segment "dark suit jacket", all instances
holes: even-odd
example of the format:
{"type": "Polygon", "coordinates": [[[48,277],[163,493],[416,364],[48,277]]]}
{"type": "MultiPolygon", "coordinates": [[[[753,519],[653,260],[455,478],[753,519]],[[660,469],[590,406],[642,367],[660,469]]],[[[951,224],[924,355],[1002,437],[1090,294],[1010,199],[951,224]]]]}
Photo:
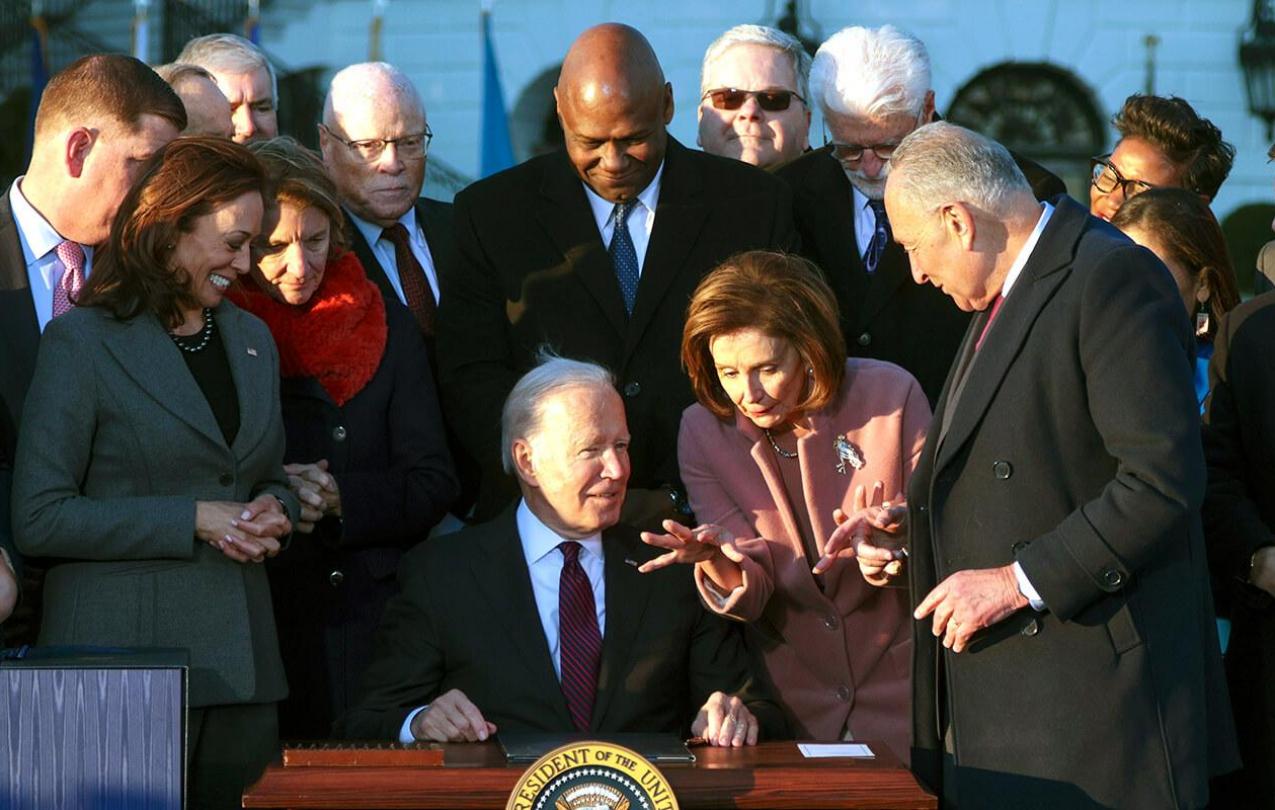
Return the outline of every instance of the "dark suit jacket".
{"type": "Polygon", "coordinates": [[[1226,665],[1245,770],[1235,787],[1242,792],[1232,799],[1232,807],[1275,808],[1275,715],[1269,710],[1275,700],[1275,599],[1246,583],[1252,554],[1260,548],[1275,544],[1275,362],[1275,296],[1272,292],[1242,304],[1221,320],[1214,343],[1215,350],[1210,367],[1211,394],[1205,416],[1204,445],[1209,475],[1203,513],[1211,569],[1231,610],[1232,630],[1226,665]]]}
{"type": "Polygon", "coordinates": [[[936,765],[948,722],[953,733],[960,807],[1203,807],[1213,754],[1218,772],[1235,759],[1197,512],[1205,490],[1203,459],[1191,373],[1193,339],[1170,275],[1153,256],[1064,196],[977,354],[971,348],[989,313],[975,316],[942,396],[909,492],[913,598],[918,601],[953,572],[1019,563],[1047,606],[1044,614],[1025,608],[976,637],[971,649],[957,656],[939,646],[926,621],[914,625],[914,767],[937,788],[942,783],[936,765]]]}
{"type": "MultiPolygon", "coordinates": [[[[18,230],[7,191],[0,195],[0,405],[14,429],[19,426],[23,405],[35,366],[40,333],[18,230]]],[[[16,430],[5,439],[10,455],[14,450],[16,430]]]]}
{"type": "MultiPolygon", "coordinates": [[[[409,712],[452,689],[460,689],[499,730],[572,731],[572,724],[541,625],[517,529],[515,508],[509,507],[496,520],[428,541],[407,554],[399,571],[401,595],[391,601],[377,635],[375,659],[366,673],[363,701],[336,724],[337,736],[364,739],[396,739],[409,712]]],[[[657,554],[633,530],[617,526],[603,532],[606,620],[597,694],[590,730],[596,732],[684,732],[712,691],[739,692],[762,723],[763,735],[782,736],[786,728],[779,710],[752,680],[739,626],[707,613],[700,603],[690,573],[677,567],[642,575],[630,561],[644,562],[657,554]]]]}
{"type": "MultiPolygon", "coordinates": [[[[914,284],[907,256],[895,241],[888,243],[874,276],[867,275],[855,235],[852,186],[829,146],[811,152],[779,169],[777,174],[792,186],[796,226],[800,234],[803,254],[821,268],[837,299],[849,356],[876,358],[900,365],[917,378],[933,407],[970,318],[935,286],[914,284]]],[[[1033,162],[1016,157],[1040,200],[1066,192],[1061,180],[1033,162]]]]}
{"type": "Polygon", "coordinates": [[[280,733],[286,738],[320,738],[328,734],[333,719],[353,703],[354,691],[371,655],[371,638],[388,599],[396,592],[395,573],[404,551],[424,539],[452,503],[458,489],[448,453],[432,377],[416,322],[404,307],[386,307],[387,339],[381,362],[371,380],[342,406],[338,406],[315,377],[283,378],[281,385],[283,419],[287,435],[285,462],[311,463],[327,458],[341,494],[343,516],[324,518],[309,537],[301,537],[267,565],[291,694],[280,710],[280,733]]]}
{"type": "Polygon", "coordinates": [[[41,644],[182,647],[190,650],[190,705],[274,702],[286,692],[264,566],[235,563],[207,543],[195,539],[196,500],[246,501],[267,492],[283,500],[293,521],[299,512],[282,470],[284,436],[279,404],[279,366],[274,344],[264,324],[225,301],[215,312],[238,394],[241,427],[229,448],[203,393],[159,321],[149,313],[121,322],[101,308],[76,308],[51,322],[44,334],[19,436],[13,495],[14,533],[21,552],[58,559],[45,578],[41,644]]]}
{"type": "Polygon", "coordinates": [[[685,312],[691,294],[706,272],[737,251],[760,248],[789,249],[796,247],[789,195],[782,182],[747,164],[686,149],[669,137],[655,220],[631,318],[626,315],[620,288],[581,183],[564,152],[539,157],[470,186],[456,197],[456,237],[462,259],[459,273],[448,283],[439,314],[439,347],[444,411],[467,448],[483,465],[483,485],[477,515],[492,515],[516,496],[516,487],[499,466],[499,418],[504,399],[518,378],[535,364],[537,349],[546,344],[567,357],[595,361],[613,370],[625,402],[631,435],[632,487],[650,489],[677,482],[676,440],[681,412],[694,398],[679,359],[685,312]]]}

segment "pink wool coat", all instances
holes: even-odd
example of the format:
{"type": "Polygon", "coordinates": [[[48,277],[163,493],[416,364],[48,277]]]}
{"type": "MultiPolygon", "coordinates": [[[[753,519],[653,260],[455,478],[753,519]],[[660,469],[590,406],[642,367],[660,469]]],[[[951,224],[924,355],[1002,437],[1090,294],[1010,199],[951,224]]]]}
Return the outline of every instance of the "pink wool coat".
{"type": "Polygon", "coordinates": [[[820,553],[834,528],[833,509],[852,511],[854,487],[862,484],[869,494],[875,481],[883,481],[887,499],[906,491],[908,479],[921,452],[931,415],[926,397],[915,380],[902,368],[876,360],[848,359],[845,378],[834,403],[810,417],[814,431],[799,440],[797,460],[779,459],[761,430],[740,413],[725,423],[698,404],[683,413],[679,438],[679,466],[697,521],[725,526],[737,539],[736,546],[745,556],[742,585],[723,602],[710,591],[700,566],[694,572],[705,605],[719,613],[749,623],[749,647],[763,663],[798,739],[839,740],[847,728],[855,739],[884,741],[906,763],[909,754],[911,637],[909,594],[905,583],[881,589],[865,582],[854,559],[839,561],[823,575],[822,591],[805,556],[794,508],[807,509],[820,553]],[[789,505],[779,465],[799,463],[805,503],[789,505]],[[844,436],[859,450],[865,466],[857,470],[847,462],[844,475],[838,471],[837,436],[844,436]]]}

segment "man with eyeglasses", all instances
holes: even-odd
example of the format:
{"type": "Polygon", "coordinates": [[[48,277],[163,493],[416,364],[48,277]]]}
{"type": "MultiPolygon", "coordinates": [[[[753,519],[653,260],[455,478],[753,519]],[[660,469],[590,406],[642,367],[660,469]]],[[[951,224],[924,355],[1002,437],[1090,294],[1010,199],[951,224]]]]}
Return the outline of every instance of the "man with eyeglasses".
{"type": "Polygon", "coordinates": [[[1173,187],[1193,190],[1210,203],[1229,174],[1234,158],[1234,147],[1222,139],[1222,133],[1212,122],[1198,115],[1188,102],[1180,98],[1133,94],[1111,120],[1121,137],[1112,153],[1091,159],[1090,211],[1093,215],[1109,221],[1127,199],[1151,188],[1173,187]]]}
{"type": "Polygon", "coordinates": [[[811,114],[806,102],[811,59],[799,41],[790,35],[772,28],[755,25],[739,25],[727,31],[709,46],[703,58],[698,143],[707,153],[736,159],[767,169],[773,169],[798,157],[807,150],[811,114]]]}
{"type": "MultiPolygon", "coordinates": [[[[911,284],[906,254],[894,243],[882,200],[893,148],[909,133],[936,118],[929,57],[922,41],[888,24],[878,29],[849,27],[832,36],[816,53],[810,76],[811,99],[819,105],[825,122],[825,147],[802,157],[777,172],[794,190],[794,216],[802,241],[802,253],[822,268],[837,297],[849,354],[884,360],[900,365],[917,378],[933,407],[970,319],[936,288],[911,284]]],[[[1016,157],[1039,199],[1066,192],[1061,181],[1042,167],[1016,157]]]]}
{"type": "Polygon", "coordinates": [[[475,518],[493,517],[518,495],[514,480],[501,469],[499,411],[515,380],[533,366],[539,349],[546,344],[564,356],[598,362],[615,372],[633,434],[631,479],[622,520],[644,529],[657,527],[661,518],[675,516],[680,482],[675,445],[682,412],[695,399],[679,359],[686,303],[705,273],[734,253],[754,248],[793,249],[796,243],[789,192],[782,182],[755,167],[685,148],[666,132],[674,112],[672,89],[649,42],[636,29],[608,23],[585,30],[566,54],[554,94],[566,148],[473,183],[456,197],[456,237],[462,263],[439,312],[439,351],[444,409],[470,452],[482,461],[483,479],[475,518]]]}
{"type": "Polygon", "coordinates": [[[426,170],[428,148],[432,135],[421,98],[409,78],[390,64],[376,62],[355,64],[341,70],[332,78],[319,128],[320,144],[324,161],[337,186],[350,228],[352,247],[369,277],[380,287],[387,302],[404,305],[412,312],[433,356],[436,312],[440,295],[439,268],[453,257],[451,204],[420,197],[426,170]]]}

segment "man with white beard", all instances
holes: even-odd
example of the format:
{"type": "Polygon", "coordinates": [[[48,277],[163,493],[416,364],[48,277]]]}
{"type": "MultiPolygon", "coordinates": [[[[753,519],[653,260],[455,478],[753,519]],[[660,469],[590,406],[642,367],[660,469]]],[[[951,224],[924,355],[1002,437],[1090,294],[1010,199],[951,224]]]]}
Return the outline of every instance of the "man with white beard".
{"type": "MultiPolygon", "coordinates": [[[[810,74],[811,101],[822,109],[826,146],[803,156],[777,172],[794,190],[794,218],[801,236],[803,254],[820,266],[837,297],[849,355],[892,361],[917,377],[933,408],[970,319],[939,288],[911,283],[907,257],[893,239],[882,199],[894,147],[916,128],[936,119],[929,56],[922,41],[889,25],[876,29],[849,27],[836,33],[818,49],[810,74]]],[[[1015,156],[1038,198],[1047,199],[1066,191],[1061,181],[1042,167],[1015,156]]]]}

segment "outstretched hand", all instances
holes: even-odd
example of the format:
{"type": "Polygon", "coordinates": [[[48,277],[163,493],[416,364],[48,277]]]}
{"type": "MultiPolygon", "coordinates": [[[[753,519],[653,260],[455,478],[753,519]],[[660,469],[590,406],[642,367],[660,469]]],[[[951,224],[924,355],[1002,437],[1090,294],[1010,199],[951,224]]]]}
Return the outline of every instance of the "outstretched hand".
{"type": "Polygon", "coordinates": [[[837,559],[856,558],[866,581],[875,586],[886,586],[902,573],[907,554],[902,541],[906,534],[907,507],[900,492],[893,501],[883,500],[884,484],[877,480],[869,497],[862,485],[856,487],[852,502],[853,514],[848,515],[841,509],[834,510],[833,517],[837,525],[825,546],[824,554],[812,569],[815,574],[825,573],[837,559]]]}
{"type": "Polygon", "coordinates": [[[719,588],[728,592],[741,585],[743,577],[740,564],[745,558],[734,546],[734,537],[727,529],[715,524],[705,524],[692,528],[672,520],[665,520],[662,525],[666,533],[641,532],[643,543],[659,548],[668,549],[667,553],[648,561],[639,567],[640,573],[649,573],[678,563],[691,564],[703,564],[703,569],[719,588]]]}

